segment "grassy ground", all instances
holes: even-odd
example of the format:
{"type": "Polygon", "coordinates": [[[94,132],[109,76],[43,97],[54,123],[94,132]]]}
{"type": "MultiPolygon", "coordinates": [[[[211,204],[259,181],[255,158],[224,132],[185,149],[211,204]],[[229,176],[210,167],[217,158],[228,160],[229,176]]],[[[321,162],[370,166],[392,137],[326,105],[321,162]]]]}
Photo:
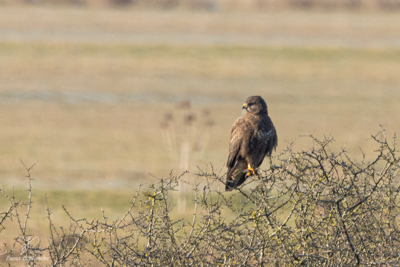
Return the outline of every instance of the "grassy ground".
{"type": "MultiPolygon", "coordinates": [[[[212,13],[180,10],[154,11],[17,7],[0,7],[0,170],[1,184],[9,193],[14,187],[21,192],[26,189],[25,173],[20,158],[27,165],[37,163],[32,172],[39,200],[46,193],[54,210],[60,209],[61,203],[71,207],[71,212],[95,217],[101,206],[113,210],[113,216],[118,217],[123,202],[128,204],[140,177],[144,181],[154,182],[156,177],[167,176],[173,168],[175,173],[179,173],[179,150],[175,149],[172,159],[163,142],[163,130],[159,125],[164,121],[166,111],[172,113],[175,120],[181,120],[181,114],[195,113],[198,119],[192,129],[191,143],[203,132],[199,121],[205,108],[214,124],[207,132],[209,139],[203,155],[197,158],[192,154],[189,170],[196,171],[196,165],[205,170],[210,162],[223,174],[231,125],[241,113],[241,107],[246,96],[258,94],[265,98],[279,135],[278,153],[286,147],[285,141],[295,140],[295,149],[305,148],[311,145],[298,136],[314,132],[316,136],[334,135],[338,150],[347,143],[347,149],[356,158],[361,159],[359,147],[372,156],[375,148],[366,140],[384,124],[389,136],[399,131],[400,102],[400,53],[395,33],[399,32],[399,15],[388,13],[309,13],[284,11],[275,13],[212,13]],[[177,103],[188,98],[192,104],[191,110],[177,109],[177,103]],[[81,201],[87,203],[83,207],[78,205],[81,201]]],[[[40,200],[34,207],[45,212],[45,204],[40,200]]],[[[181,129],[177,125],[174,130],[179,133],[181,129]]]]}
{"type": "Polygon", "coordinates": [[[149,173],[159,176],[166,174],[175,167],[163,145],[160,125],[167,110],[179,114],[174,104],[187,98],[194,102],[193,112],[199,112],[204,108],[209,108],[214,125],[211,129],[211,137],[202,161],[198,162],[201,167],[210,162],[219,167],[224,164],[231,125],[240,114],[241,105],[247,95],[258,94],[263,95],[269,104],[270,114],[278,130],[280,142],[278,150],[285,148],[285,141],[297,139],[296,144],[303,146],[299,136],[313,132],[320,136],[333,134],[339,148],[348,141],[348,150],[357,152],[359,145],[366,151],[372,151],[365,139],[378,130],[380,124],[384,124],[391,135],[396,130],[399,113],[398,73],[400,54],[397,50],[283,48],[231,46],[227,47],[123,46],[36,44],[18,44],[8,43],[1,45],[1,73],[3,102],[0,107],[2,124],[1,173],[4,178],[20,177],[21,166],[19,158],[27,164],[38,163],[35,169],[43,179],[63,183],[67,178],[69,186],[76,178],[78,183],[86,179],[98,182],[118,178],[128,182],[149,173]]]}

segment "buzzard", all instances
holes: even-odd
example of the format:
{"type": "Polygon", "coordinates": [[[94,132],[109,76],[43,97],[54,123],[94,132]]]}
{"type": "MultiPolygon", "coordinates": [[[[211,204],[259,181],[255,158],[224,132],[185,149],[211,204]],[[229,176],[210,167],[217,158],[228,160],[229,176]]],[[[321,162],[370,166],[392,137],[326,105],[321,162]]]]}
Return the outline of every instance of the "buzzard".
{"type": "Polygon", "coordinates": [[[265,156],[271,156],[272,151],[277,147],[277,134],[274,125],[269,117],[266,103],[261,96],[249,96],[246,100],[242,108],[246,110],[246,114],[235,121],[232,128],[229,146],[229,154],[227,162],[228,171],[226,181],[226,191],[230,191],[243,184],[247,177],[254,175],[258,176],[256,169],[261,165],[265,156]]]}

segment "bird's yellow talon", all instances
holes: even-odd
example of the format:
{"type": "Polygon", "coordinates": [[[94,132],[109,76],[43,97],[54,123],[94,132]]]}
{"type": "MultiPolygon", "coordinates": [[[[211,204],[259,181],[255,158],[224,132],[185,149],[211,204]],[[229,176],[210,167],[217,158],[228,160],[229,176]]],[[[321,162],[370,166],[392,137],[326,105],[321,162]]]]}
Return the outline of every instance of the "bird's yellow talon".
{"type": "Polygon", "coordinates": [[[253,169],[250,165],[249,163],[248,167],[248,171],[246,176],[256,175],[254,176],[258,177],[259,176],[256,170],[253,169]]]}

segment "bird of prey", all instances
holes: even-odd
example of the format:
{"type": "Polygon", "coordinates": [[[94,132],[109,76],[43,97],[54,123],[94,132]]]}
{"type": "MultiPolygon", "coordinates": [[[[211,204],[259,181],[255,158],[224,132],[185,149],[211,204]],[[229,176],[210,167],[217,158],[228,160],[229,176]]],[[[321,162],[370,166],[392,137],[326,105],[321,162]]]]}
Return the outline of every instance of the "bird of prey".
{"type": "Polygon", "coordinates": [[[230,191],[241,185],[249,176],[254,175],[258,176],[256,169],[261,165],[265,156],[271,156],[272,151],[277,147],[277,134],[274,126],[268,114],[266,102],[259,96],[251,96],[246,99],[242,108],[246,110],[245,115],[237,119],[234,123],[231,132],[231,136],[229,146],[229,154],[227,162],[228,171],[226,181],[226,191],[230,191]]]}

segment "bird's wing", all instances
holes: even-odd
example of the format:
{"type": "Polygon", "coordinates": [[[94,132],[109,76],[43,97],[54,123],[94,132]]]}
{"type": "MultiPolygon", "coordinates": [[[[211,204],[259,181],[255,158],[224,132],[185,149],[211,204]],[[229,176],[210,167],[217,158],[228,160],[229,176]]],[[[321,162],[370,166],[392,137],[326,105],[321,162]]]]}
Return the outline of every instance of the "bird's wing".
{"type": "Polygon", "coordinates": [[[267,149],[266,154],[267,156],[271,156],[272,151],[276,149],[278,141],[277,132],[276,134],[276,130],[273,125],[272,128],[272,132],[270,136],[269,136],[267,149]]]}
{"type": "Polygon", "coordinates": [[[268,141],[268,143],[266,149],[266,156],[271,156],[272,151],[275,150],[277,145],[278,141],[277,133],[275,128],[274,125],[269,117],[267,117],[266,123],[267,127],[266,134],[265,134],[268,141]]]}
{"type": "Polygon", "coordinates": [[[236,164],[237,160],[237,156],[240,150],[243,138],[244,129],[245,125],[245,121],[244,117],[239,117],[234,123],[231,132],[231,136],[229,146],[229,154],[227,162],[227,167],[229,168],[233,168],[236,164]]]}
{"type": "Polygon", "coordinates": [[[265,144],[259,145],[264,148],[262,149],[264,150],[260,151],[256,161],[257,162],[256,166],[260,166],[264,160],[265,156],[271,156],[272,150],[276,149],[277,143],[277,136],[275,128],[271,120],[268,117],[268,120],[264,123],[260,133],[262,137],[263,141],[261,141],[265,144]]]}

